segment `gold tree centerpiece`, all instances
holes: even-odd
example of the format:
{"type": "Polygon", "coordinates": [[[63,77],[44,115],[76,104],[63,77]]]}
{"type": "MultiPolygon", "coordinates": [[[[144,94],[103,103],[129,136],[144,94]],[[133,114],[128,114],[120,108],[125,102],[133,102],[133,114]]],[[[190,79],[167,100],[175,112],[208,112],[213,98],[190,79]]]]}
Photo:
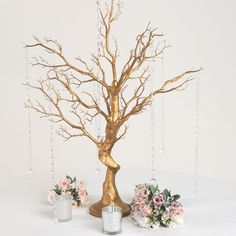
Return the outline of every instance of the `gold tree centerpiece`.
{"type": "Polygon", "coordinates": [[[146,107],[150,105],[153,97],[157,95],[183,89],[186,84],[192,79],[191,76],[200,70],[190,70],[166,81],[162,85],[151,92],[147,85],[150,78],[150,61],[158,59],[167,47],[161,39],[162,35],[148,25],[146,29],[136,37],[135,46],[130,51],[129,56],[122,67],[118,67],[119,50],[117,41],[111,37],[111,31],[113,24],[119,17],[121,13],[122,3],[112,0],[106,6],[106,11],[97,3],[100,10],[101,27],[99,28],[99,32],[101,39],[99,46],[99,53],[93,54],[89,64],[79,56],[72,61],[68,59],[64,53],[62,46],[55,40],[49,39],[41,40],[34,36],[35,43],[26,45],[27,48],[41,48],[47,55],[35,57],[32,65],[42,67],[44,72],[44,77],[35,83],[26,83],[31,88],[40,92],[42,100],[28,101],[26,106],[36,111],[45,117],[56,123],[62,123],[57,133],[67,140],[76,137],[85,137],[95,144],[98,150],[98,158],[107,168],[106,176],[103,185],[103,193],[100,201],[90,206],[90,214],[101,218],[101,211],[102,207],[113,204],[120,206],[123,210],[123,216],[129,215],[130,211],[129,206],[121,200],[115,182],[116,175],[120,168],[119,164],[112,158],[112,150],[114,146],[120,139],[124,137],[127,131],[126,123],[132,117],[142,112],[146,107]],[[97,138],[93,131],[94,119],[100,116],[104,125],[104,134],[102,139],[97,138]],[[98,100],[94,90],[94,85],[98,87],[100,91],[101,96],[98,100]]]}

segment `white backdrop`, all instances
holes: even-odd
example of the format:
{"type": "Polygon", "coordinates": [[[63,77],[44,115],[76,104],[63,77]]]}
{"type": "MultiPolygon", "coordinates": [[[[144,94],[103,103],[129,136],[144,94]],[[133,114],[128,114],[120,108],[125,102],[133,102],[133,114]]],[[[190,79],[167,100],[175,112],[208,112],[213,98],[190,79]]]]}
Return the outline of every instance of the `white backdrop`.
{"type": "MultiPolygon", "coordinates": [[[[113,33],[118,38],[122,55],[126,56],[133,44],[137,34],[143,30],[149,20],[162,31],[166,34],[167,41],[173,46],[167,50],[165,56],[166,78],[171,77],[187,69],[196,68],[202,66],[206,69],[201,73],[201,98],[200,163],[200,175],[209,177],[232,181],[236,181],[235,167],[236,161],[235,140],[236,136],[235,75],[236,30],[234,24],[236,19],[235,10],[236,5],[234,0],[181,0],[177,1],[171,0],[162,1],[156,0],[140,1],[131,0],[125,1],[125,7],[119,22],[115,26],[113,33]]],[[[24,108],[25,94],[25,88],[21,85],[24,81],[24,51],[22,47],[22,42],[32,42],[32,35],[55,38],[63,45],[67,54],[71,56],[81,55],[85,57],[96,48],[96,6],[94,0],[84,1],[80,0],[58,1],[0,0],[0,27],[1,31],[0,48],[1,71],[0,116],[1,135],[0,156],[0,176],[18,176],[25,175],[27,168],[27,133],[26,112],[24,108]]],[[[158,170],[167,170],[193,173],[194,147],[194,98],[195,91],[193,83],[183,93],[174,93],[166,95],[166,153],[158,158],[158,170]]],[[[134,118],[130,122],[130,128],[126,138],[114,149],[114,155],[123,168],[151,168],[149,143],[150,139],[149,121],[151,116],[148,111],[142,115],[134,118]]],[[[85,139],[75,140],[67,143],[56,137],[56,167],[58,171],[73,168],[91,168],[95,172],[96,158],[96,148],[85,139]]],[[[35,168],[37,172],[49,171],[48,123],[44,120],[39,119],[37,114],[33,114],[33,147],[35,168]]]]}

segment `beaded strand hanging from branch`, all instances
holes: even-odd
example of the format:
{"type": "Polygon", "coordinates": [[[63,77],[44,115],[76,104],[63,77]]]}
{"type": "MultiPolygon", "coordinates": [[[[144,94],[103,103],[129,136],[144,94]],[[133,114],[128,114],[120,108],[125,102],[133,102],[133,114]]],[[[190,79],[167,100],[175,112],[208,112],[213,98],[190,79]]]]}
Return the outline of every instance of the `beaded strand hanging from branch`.
{"type": "MultiPolygon", "coordinates": [[[[27,122],[28,140],[28,174],[31,174],[33,171],[33,160],[32,143],[32,127],[31,116],[31,112],[29,107],[27,107],[27,122]]],[[[27,47],[25,47],[25,84],[27,84],[30,82],[29,67],[29,52],[27,47]]],[[[26,98],[28,104],[30,101],[30,90],[29,86],[26,86],[26,98]]]]}
{"type": "MultiPolygon", "coordinates": [[[[96,28],[97,32],[96,41],[97,59],[99,60],[101,52],[100,53],[101,40],[101,36],[100,32],[101,28],[101,22],[99,5],[99,1],[97,0],[96,4],[97,8],[96,13],[97,13],[96,24],[96,28]]],[[[96,123],[95,126],[95,130],[97,139],[99,142],[103,138],[101,132],[101,116],[100,115],[96,116],[95,119],[94,119],[96,123]]],[[[97,103],[100,108],[101,105],[101,89],[102,89],[99,83],[93,84],[94,95],[96,98],[97,103]]],[[[100,171],[101,167],[101,163],[97,158],[96,163],[96,173],[97,175],[100,171]]],[[[96,67],[96,60],[94,60],[94,64],[96,67]]],[[[99,76],[99,70],[97,73],[98,73],[99,76]]]]}
{"type": "Polygon", "coordinates": [[[197,198],[199,193],[198,194],[199,188],[199,135],[200,111],[200,78],[196,78],[195,87],[195,132],[195,138],[194,143],[195,141],[194,152],[194,197],[197,198]]]}

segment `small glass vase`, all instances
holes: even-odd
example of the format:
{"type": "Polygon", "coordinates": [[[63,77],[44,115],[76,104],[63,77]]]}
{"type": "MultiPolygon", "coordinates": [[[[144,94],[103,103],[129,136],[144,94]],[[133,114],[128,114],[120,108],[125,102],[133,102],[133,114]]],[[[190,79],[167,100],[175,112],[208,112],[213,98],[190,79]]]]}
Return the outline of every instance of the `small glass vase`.
{"type": "Polygon", "coordinates": [[[70,221],[72,218],[72,197],[69,195],[58,195],[60,196],[56,196],[56,201],[54,205],[54,216],[56,220],[56,221],[63,222],[70,221]]]}
{"type": "Polygon", "coordinates": [[[103,229],[103,233],[106,234],[110,235],[114,235],[118,234],[122,232],[122,208],[115,206],[111,205],[113,206],[107,206],[102,209],[102,215],[103,229]]]}

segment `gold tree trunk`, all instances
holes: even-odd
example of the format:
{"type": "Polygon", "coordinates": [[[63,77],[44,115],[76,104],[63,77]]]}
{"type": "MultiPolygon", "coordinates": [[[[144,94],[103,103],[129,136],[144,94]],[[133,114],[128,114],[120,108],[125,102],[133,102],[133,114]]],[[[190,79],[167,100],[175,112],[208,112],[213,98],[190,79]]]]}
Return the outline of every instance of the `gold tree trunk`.
{"type": "Polygon", "coordinates": [[[101,217],[102,213],[102,208],[109,205],[116,205],[122,208],[123,216],[128,216],[130,213],[130,209],[128,205],[124,202],[121,199],[118,192],[116,187],[115,180],[117,170],[111,169],[112,168],[107,168],[107,171],[105,180],[103,184],[103,194],[101,200],[91,205],[89,210],[91,215],[98,217],[101,217]]]}
{"type": "Polygon", "coordinates": [[[94,204],[90,206],[90,214],[97,217],[101,217],[102,213],[102,208],[109,205],[116,205],[122,208],[123,214],[123,216],[126,216],[130,214],[130,209],[128,205],[122,201],[119,195],[118,191],[116,187],[115,180],[116,175],[120,168],[120,166],[115,162],[111,156],[111,151],[117,139],[116,138],[118,131],[120,127],[118,122],[116,121],[112,121],[107,124],[106,131],[106,137],[105,141],[98,146],[99,150],[99,159],[107,168],[107,170],[105,180],[103,184],[103,192],[101,200],[94,204]]]}

